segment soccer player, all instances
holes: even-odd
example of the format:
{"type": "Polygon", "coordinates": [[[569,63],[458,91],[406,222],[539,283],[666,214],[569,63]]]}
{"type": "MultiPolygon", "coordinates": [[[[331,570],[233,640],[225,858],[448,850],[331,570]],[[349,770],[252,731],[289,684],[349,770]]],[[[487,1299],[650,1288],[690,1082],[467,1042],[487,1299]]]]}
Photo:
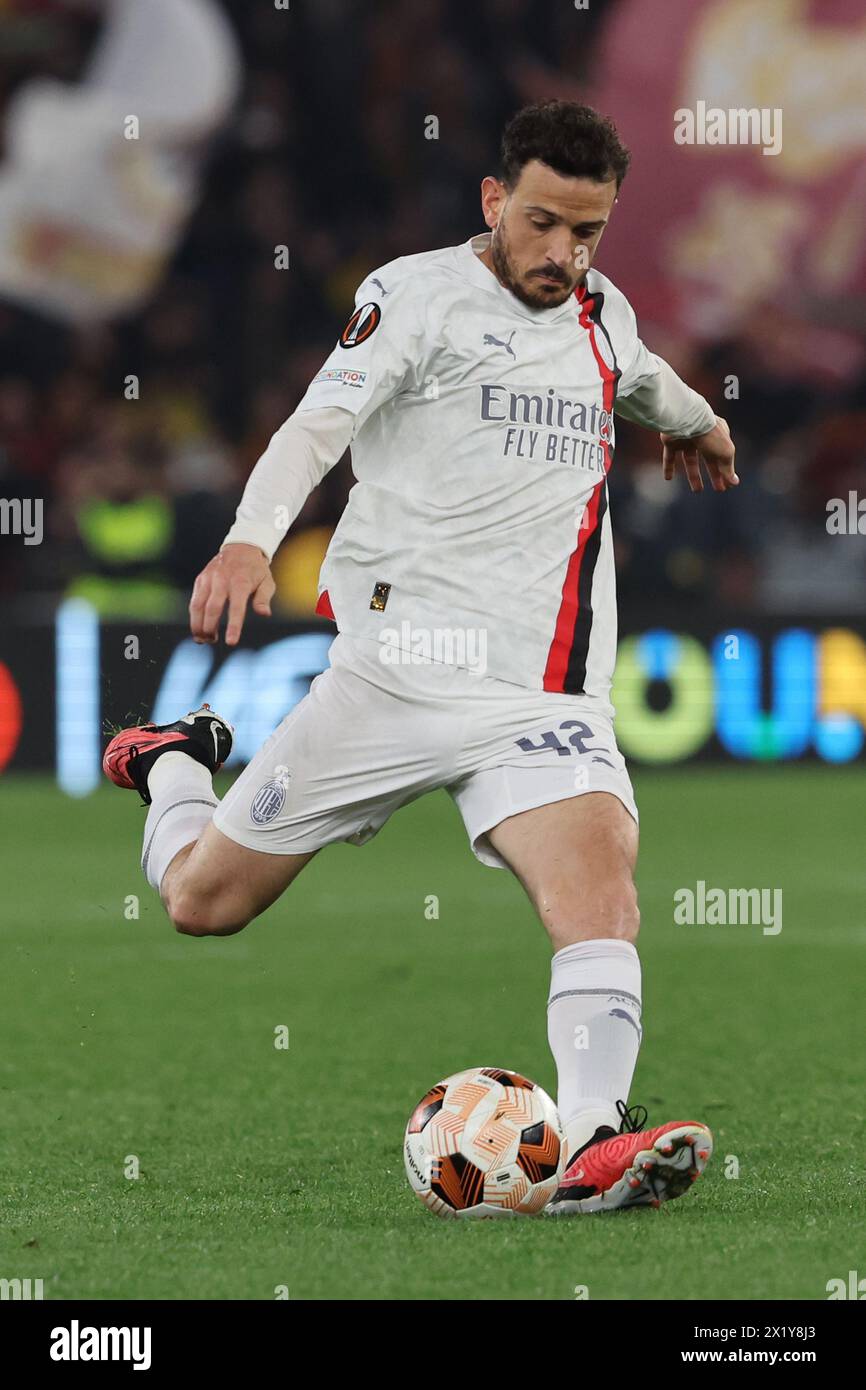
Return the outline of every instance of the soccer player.
{"type": "Polygon", "coordinates": [[[337,623],[329,664],[218,803],[210,779],[231,748],[231,728],[206,706],[171,725],[128,729],[112,740],[104,756],[107,776],[149,802],[141,866],[178,930],[195,936],[235,934],[276,900],[316,853],[334,841],[367,842],[396,809],[433,788],[446,787],[461,812],[473,851],[483,864],[510,869],[523,885],[552,941],[548,1028],[570,1161],[549,1211],[572,1214],[663,1201],[687,1191],[712,1152],[712,1135],[704,1124],[678,1120],[645,1130],[646,1110],[626,1105],[641,1038],[641,969],[635,945],[639,920],[634,882],[639,826],[630,779],[615,740],[609,695],[616,648],[615,580],[607,476],[613,461],[615,413],[661,433],[664,478],[683,467],[692,491],[702,491],[702,464],[717,493],[738,484],[728,426],[638,336],[634,313],[622,293],[592,266],[630,160],[612,124],[587,107],[556,100],[520,110],[504,130],[500,176],[483,178],[480,203],[488,232],[455,247],[398,258],[367,276],[335,349],[253,470],[226,542],[196,580],[189,609],[194,638],[214,643],[227,606],[226,642],[238,643],[247,607],[266,616],[274,587],[268,563],[306,497],[350,444],[356,481],[322,567],[318,611],[337,623]]]}

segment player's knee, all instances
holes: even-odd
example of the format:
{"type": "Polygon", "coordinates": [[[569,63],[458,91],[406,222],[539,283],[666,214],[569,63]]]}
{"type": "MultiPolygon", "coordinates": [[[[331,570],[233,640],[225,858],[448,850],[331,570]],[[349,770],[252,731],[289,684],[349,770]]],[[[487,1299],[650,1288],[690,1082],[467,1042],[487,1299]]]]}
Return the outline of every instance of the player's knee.
{"type": "Polygon", "coordinates": [[[227,936],[241,931],[248,923],[251,918],[238,909],[237,905],[199,893],[191,892],[182,888],[168,895],[165,904],[170,920],[179,933],[197,937],[210,936],[227,936]]]}

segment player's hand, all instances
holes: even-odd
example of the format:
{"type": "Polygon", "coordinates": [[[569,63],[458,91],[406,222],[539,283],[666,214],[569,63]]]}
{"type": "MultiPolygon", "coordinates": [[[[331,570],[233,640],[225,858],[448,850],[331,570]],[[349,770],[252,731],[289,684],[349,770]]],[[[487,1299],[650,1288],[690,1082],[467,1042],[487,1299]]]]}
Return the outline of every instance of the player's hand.
{"type": "Polygon", "coordinates": [[[723,492],[740,484],[735,468],[735,449],[726,420],[716,416],[716,425],[704,434],[692,437],[683,437],[662,433],[660,437],[663,445],[663,475],[666,480],[672,480],[681,459],[690,488],[695,493],[703,490],[701,462],[705,465],[713,490],[723,492]]]}
{"type": "Polygon", "coordinates": [[[197,643],[216,643],[223,613],[228,603],[228,617],[225,635],[226,645],[235,646],[240,638],[249,600],[254,612],[264,616],[271,616],[271,600],[276,588],[264,551],[253,545],[239,544],[226,545],[208,564],[196,579],[189,606],[191,634],[197,643]]]}

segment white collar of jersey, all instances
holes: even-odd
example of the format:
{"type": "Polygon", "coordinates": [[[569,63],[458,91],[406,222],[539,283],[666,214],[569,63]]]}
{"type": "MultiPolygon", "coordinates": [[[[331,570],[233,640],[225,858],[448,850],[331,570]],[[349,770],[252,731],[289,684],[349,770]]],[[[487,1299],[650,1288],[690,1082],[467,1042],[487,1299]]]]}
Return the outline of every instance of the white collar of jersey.
{"type": "Polygon", "coordinates": [[[458,247],[458,260],[462,271],[472,283],[505,301],[513,312],[537,322],[549,321],[575,314],[576,302],[572,295],[561,305],[547,309],[543,308],[534,309],[524,304],[509,290],[500,284],[499,280],[480,258],[480,253],[490,246],[491,232],[474,235],[458,247]]]}

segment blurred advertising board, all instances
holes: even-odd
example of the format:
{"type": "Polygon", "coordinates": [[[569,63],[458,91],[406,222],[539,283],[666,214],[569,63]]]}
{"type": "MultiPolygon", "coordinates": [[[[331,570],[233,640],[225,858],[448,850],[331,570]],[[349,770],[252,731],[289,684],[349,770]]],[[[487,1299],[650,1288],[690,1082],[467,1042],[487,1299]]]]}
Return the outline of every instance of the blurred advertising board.
{"type": "MultiPolygon", "coordinates": [[[[230,767],[243,765],[308,689],[313,677],[327,667],[334,626],[319,622],[251,621],[239,649],[194,644],[183,626],[103,623],[84,600],[68,600],[45,622],[7,622],[0,634],[0,770],[51,772],[69,795],[87,795],[99,782],[101,752],[108,730],[144,721],[169,722],[205,700],[237,727],[230,767]]],[[[669,767],[700,758],[754,764],[807,758],[840,765],[863,757],[866,722],[866,624],[813,622],[803,625],[762,620],[749,624],[625,629],[621,635],[614,698],[618,741],[625,756],[635,763],[669,767]]]]}

